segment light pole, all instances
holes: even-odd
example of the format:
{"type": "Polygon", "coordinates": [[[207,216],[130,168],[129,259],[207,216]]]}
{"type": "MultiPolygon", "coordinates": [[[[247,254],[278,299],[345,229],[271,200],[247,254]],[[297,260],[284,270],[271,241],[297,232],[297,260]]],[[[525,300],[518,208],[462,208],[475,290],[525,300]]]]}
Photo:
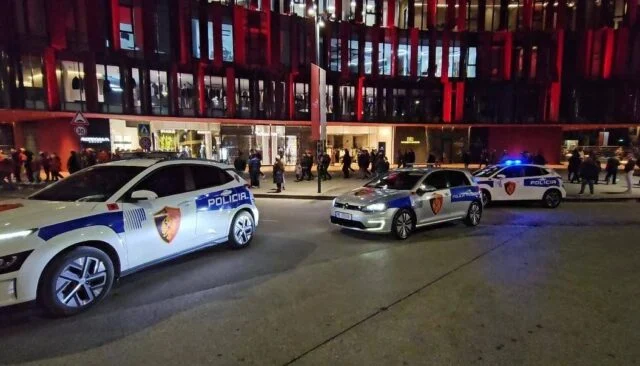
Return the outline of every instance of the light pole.
{"type": "MultiPolygon", "coordinates": [[[[320,28],[324,27],[324,21],[322,16],[318,10],[318,1],[316,0],[311,8],[308,9],[308,15],[314,17],[315,43],[316,50],[315,54],[316,58],[315,63],[320,68],[320,28]]],[[[317,193],[320,194],[322,190],[322,180],[323,176],[322,159],[325,147],[325,143],[321,136],[317,144],[317,168],[318,172],[317,193]]],[[[313,86],[318,88],[318,98],[326,98],[324,91],[320,89],[320,85],[319,81],[318,84],[313,86]]],[[[324,113],[321,109],[318,113],[324,113]]]]}

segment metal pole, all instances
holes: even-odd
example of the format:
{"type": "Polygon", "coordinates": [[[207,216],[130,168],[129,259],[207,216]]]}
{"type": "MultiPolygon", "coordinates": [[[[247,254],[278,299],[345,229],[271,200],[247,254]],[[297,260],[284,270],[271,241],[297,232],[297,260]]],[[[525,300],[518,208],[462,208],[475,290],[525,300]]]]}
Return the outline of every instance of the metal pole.
{"type": "MultiPolygon", "coordinates": [[[[316,65],[320,68],[320,47],[319,42],[320,36],[319,15],[320,17],[319,10],[320,10],[316,1],[315,18],[315,32],[316,54],[316,65]]],[[[322,187],[322,175],[321,177],[322,167],[321,169],[322,160],[319,153],[318,155],[317,163],[318,173],[317,193],[321,195],[322,187]]],[[[321,138],[318,142],[317,153],[321,151],[324,155],[324,144],[321,138]]],[[[319,90],[318,93],[319,98],[323,98],[322,91],[323,90],[319,90]]],[[[320,79],[321,78],[317,77],[318,83],[315,87],[320,88],[320,79]]],[[[319,112],[322,113],[322,111],[319,112]]]]}

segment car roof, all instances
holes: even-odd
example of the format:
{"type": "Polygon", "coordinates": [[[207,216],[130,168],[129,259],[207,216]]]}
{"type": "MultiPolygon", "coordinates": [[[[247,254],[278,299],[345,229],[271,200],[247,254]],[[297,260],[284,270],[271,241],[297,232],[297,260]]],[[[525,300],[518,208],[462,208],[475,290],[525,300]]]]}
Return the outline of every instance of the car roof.
{"type": "Polygon", "coordinates": [[[417,172],[425,174],[432,172],[439,171],[457,171],[465,173],[469,173],[467,171],[463,169],[451,168],[402,168],[393,170],[395,172],[417,172]]]}
{"type": "Polygon", "coordinates": [[[227,164],[219,163],[214,161],[202,159],[192,159],[186,158],[182,159],[178,158],[169,160],[156,158],[136,158],[134,159],[130,159],[116,160],[102,164],[100,165],[109,166],[125,166],[148,167],[161,163],[167,163],[165,165],[182,164],[193,163],[205,165],[211,165],[225,170],[229,169],[233,169],[233,166],[227,164]]]}
{"type": "Polygon", "coordinates": [[[127,159],[125,160],[117,160],[105,163],[100,165],[109,166],[129,166],[144,167],[148,167],[153,165],[162,160],[159,159],[127,159]]]}

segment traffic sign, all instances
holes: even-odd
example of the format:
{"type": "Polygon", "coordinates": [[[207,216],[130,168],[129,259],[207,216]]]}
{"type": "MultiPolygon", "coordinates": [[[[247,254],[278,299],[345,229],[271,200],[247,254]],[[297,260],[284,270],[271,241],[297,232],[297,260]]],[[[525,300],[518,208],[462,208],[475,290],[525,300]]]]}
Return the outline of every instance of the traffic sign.
{"type": "Polygon", "coordinates": [[[138,124],[138,134],[139,138],[145,137],[149,137],[151,135],[150,132],[150,128],[149,124],[138,124]]]}
{"type": "Polygon", "coordinates": [[[81,112],[77,112],[73,119],[71,120],[71,124],[75,126],[88,126],[89,124],[88,120],[85,117],[81,112]]]}
{"type": "Polygon", "coordinates": [[[145,150],[150,150],[151,146],[151,139],[148,137],[141,137],[139,140],[139,144],[142,149],[145,150]]]}
{"type": "Polygon", "coordinates": [[[75,126],[74,129],[75,133],[80,137],[83,137],[87,135],[87,129],[85,126],[77,125],[79,126],[75,126]]]}

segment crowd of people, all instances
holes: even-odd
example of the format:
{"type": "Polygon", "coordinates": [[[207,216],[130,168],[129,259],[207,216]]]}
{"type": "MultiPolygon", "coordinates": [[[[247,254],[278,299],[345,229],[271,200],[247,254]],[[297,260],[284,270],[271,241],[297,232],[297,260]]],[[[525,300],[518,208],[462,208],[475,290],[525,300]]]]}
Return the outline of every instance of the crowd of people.
{"type": "MultiPolygon", "coordinates": [[[[594,194],[594,185],[598,184],[600,179],[601,167],[600,161],[596,153],[593,152],[586,154],[578,149],[574,149],[568,163],[568,179],[570,183],[577,183],[581,184],[580,194],[584,194],[585,189],[588,185],[591,194],[594,194]]],[[[614,155],[607,158],[605,169],[606,174],[604,180],[605,184],[616,184],[619,167],[623,164],[618,157],[614,155]]],[[[640,165],[633,154],[628,154],[626,162],[623,168],[624,175],[627,187],[626,193],[632,193],[634,169],[636,165],[640,165]]]]}

